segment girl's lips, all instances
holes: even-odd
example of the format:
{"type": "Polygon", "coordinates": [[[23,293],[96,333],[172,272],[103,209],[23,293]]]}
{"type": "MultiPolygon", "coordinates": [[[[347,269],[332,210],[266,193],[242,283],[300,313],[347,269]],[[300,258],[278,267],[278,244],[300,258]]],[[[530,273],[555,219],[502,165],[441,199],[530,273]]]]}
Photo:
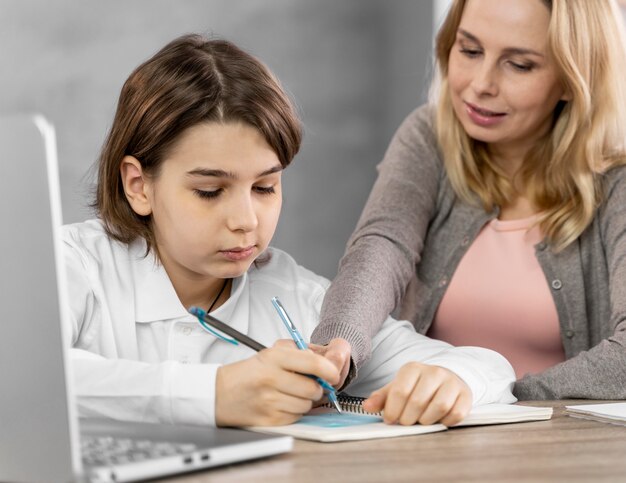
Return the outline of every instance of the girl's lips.
{"type": "Polygon", "coordinates": [[[507,113],[502,113],[488,110],[479,107],[469,103],[465,103],[466,109],[467,114],[471,121],[478,125],[487,127],[492,126],[501,122],[505,117],[507,113]]]}
{"type": "Polygon", "coordinates": [[[225,250],[221,250],[220,253],[226,258],[232,261],[239,261],[244,260],[248,258],[254,254],[255,250],[255,246],[254,245],[242,248],[233,248],[225,250]]]}

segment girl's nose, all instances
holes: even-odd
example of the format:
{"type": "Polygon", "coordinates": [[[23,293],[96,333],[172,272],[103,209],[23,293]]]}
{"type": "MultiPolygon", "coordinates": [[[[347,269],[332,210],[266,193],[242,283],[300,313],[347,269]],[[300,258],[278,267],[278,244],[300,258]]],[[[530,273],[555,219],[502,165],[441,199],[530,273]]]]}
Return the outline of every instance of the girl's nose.
{"type": "Polygon", "coordinates": [[[258,219],[253,201],[250,196],[242,196],[237,198],[228,206],[227,223],[228,228],[232,231],[241,231],[248,232],[254,230],[258,225],[258,219]]]}

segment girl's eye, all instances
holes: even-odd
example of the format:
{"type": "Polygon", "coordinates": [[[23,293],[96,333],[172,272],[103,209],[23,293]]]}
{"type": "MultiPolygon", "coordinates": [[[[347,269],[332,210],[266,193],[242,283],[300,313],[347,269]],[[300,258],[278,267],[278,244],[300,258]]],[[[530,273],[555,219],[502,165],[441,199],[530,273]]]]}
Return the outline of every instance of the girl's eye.
{"type": "Polygon", "coordinates": [[[467,48],[461,48],[460,51],[462,54],[469,58],[473,58],[478,57],[481,53],[481,51],[477,49],[467,48]]]}
{"type": "Polygon", "coordinates": [[[217,197],[221,194],[222,190],[223,189],[219,189],[210,191],[198,190],[197,189],[193,191],[195,195],[196,195],[201,198],[206,199],[212,199],[217,197]]]}
{"type": "Polygon", "coordinates": [[[253,189],[257,192],[261,194],[271,194],[275,193],[275,190],[273,186],[266,186],[268,187],[262,186],[255,186],[253,189]]]}

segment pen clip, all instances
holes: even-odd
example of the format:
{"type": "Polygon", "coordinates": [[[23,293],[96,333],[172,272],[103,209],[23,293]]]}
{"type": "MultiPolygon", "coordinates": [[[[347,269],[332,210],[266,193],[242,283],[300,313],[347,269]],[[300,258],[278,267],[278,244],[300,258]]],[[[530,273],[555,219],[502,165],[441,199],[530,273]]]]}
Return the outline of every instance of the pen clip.
{"type": "Polygon", "coordinates": [[[270,300],[278,312],[281,318],[287,327],[291,332],[298,332],[295,326],[288,315],[286,311],[277,297],[274,297],[270,300]]]}
{"type": "Polygon", "coordinates": [[[307,345],[282,305],[280,301],[277,297],[272,297],[271,301],[278,313],[280,317],[290,334],[297,346],[301,349],[307,349],[307,345]]]}

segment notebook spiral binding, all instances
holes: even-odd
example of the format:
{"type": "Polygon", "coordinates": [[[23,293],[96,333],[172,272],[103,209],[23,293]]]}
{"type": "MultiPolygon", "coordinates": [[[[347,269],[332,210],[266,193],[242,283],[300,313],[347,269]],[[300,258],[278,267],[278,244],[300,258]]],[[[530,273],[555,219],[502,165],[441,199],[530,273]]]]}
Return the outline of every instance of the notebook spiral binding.
{"type": "MultiPolygon", "coordinates": [[[[365,411],[362,405],[366,398],[354,396],[351,396],[347,394],[338,394],[337,396],[338,402],[342,410],[346,412],[359,414],[381,416],[382,418],[382,412],[371,412],[365,411]]],[[[322,407],[334,408],[331,402],[328,402],[324,404],[323,403],[322,407]]]]}

